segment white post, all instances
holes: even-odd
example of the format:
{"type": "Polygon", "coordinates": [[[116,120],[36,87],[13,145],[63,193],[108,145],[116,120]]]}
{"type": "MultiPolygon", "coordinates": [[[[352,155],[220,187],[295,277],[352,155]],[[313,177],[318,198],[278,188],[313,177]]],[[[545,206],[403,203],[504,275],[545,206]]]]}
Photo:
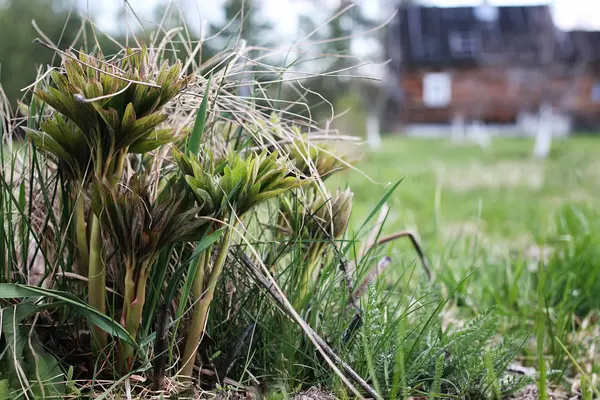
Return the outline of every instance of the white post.
{"type": "Polygon", "coordinates": [[[375,150],[379,149],[381,145],[380,124],[379,118],[378,114],[376,110],[369,109],[367,115],[366,127],[367,141],[368,145],[371,150],[375,150]]]}
{"type": "Polygon", "coordinates": [[[477,143],[480,147],[485,149],[489,147],[491,141],[489,133],[482,121],[477,120],[472,123],[470,130],[470,138],[477,143]]]}
{"type": "Polygon", "coordinates": [[[458,113],[453,116],[452,120],[451,133],[451,140],[454,142],[460,142],[464,140],[465,136],[465,119],[462,113],[458,113]]]}
{"type": "Polygon", "coordinates": [[[553,130],[552,124],[553,122],[553,114],[552,105],[545,103],[540,108],[538,124],[533,154],[535,158],[544,159],[549,155],[551,147],[553,130]]]}

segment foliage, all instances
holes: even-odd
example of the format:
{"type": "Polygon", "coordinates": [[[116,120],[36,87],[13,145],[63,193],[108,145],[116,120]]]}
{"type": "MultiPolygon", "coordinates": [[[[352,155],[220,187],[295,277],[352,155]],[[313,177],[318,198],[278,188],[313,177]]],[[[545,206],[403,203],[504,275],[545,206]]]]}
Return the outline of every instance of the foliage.
{"type": "MultiPolygon", "coordinates": [[[[125,267],[125,277],[124,305],[120,322],[127,330],[132,337],[136,338],[142,319],[142,314],[146,299],[147,280],[161,252],[179,242],[198,241],[206,235],[209,215],[203,207],[192,207],[189,194],[183,187],[169,184],[160,192],[153,202],[150,198],[147,187],[143,187],[143,177],[138,178],[134,177],[127,187],[121,186],[118,190],[97,182],[93,187],[92,208],[95,215],[100,221],[105,231],[111,236],[119,263],[125,267]]],[[[129,366],[133,363],[133,347],[123,344],[122,352],[129,366]]]]}
{"type": "Polygon", "coordinates": [[[0,359],[0,399],[8,399],[24,395],[36,398],[61,397],[65,395],[64,375],[60,367],[59,361],[40,346],[36,333],[30,331],[24,326],[18,324],[24,315],[31,314],[36,307],[33,302],[24,302],[12,307],[3,309],[2,322],[0,333],[0,345],[3,355],[0,359]],[[28,382],[27,388],[23,389],[23,382],[28,382]]]}
{"type": "MultiPolygon", "coordinates": [[[[503,335],[522,330],[530,332],[529,340],[522,345],[520,363],[541,370],[534,360],[544,360],[549,384],[566,383],[576,374],[564,349],[572,353],[575,360],[588,365],[588,370],[597,373],[598,369],[588,349],[599,341],[594,324],[598,308],[595,293],[597,289],[596,236],[598,217],[594,209],[599,188],[595,175],[594,138],[576,137],[561,142],[547,162],[539,163],[529,160],[530,140],[504,138],[495,140],[488,152],[466,144],[454,144],[446,140],[421,140],[405,138],[385,138],[381,151],[366,156],[367,160],[357,166],[383,183],[394,178],[392,165],[408,173],[401,186],[388,200],[393,211],[386,221],[385,233],[414,228],[424,242],[429,254],[436,254],[434,274],[443,292],[451,294],[451,304],[457,305],[458,319],[479,315],[492,306],[500,316],[497,332],[503,335]],[[514,171],[531,171],[543,178],[539,184],[514,171]],[[538,348],[537,336],[544,341],[538,348]]],[[[332,184],[338,184],[339,177],[355,190],[354,213],[368,215],[373,183],[357,174],[333,177],[332,184]]],[[[406,246],[398,241],[385,254],[410,261],[406,246]]],[[[360,220],[351,220],[350,229],[360,225],[360,220]]],[[[389,279],[403,279],[397,271],[389,279]]]]}
{"type": "Polygon", "coordinates": [[[247,212],[260,203],[296,187],[300,186],[301,182],[294,176],[289,176],[289,169],[278,156],[277,152],[268,153],[264,151],[259,154],[250,154],[245,160],[235,152],[231,151],[217,166],[210,165],[206,169],[197,159],[186,157],[182,154],[176,155],[180,167],[185,175],[185,179],[191,189],[196,196],[198,203],[204,205],[215,212],[218,218],[228,217],[231,212],[240,216],[247,212]]]}
{"type": "Polygon", "coordinates": [[[600,308],[600,298],[591,294],[600,292],[600,238],[599,231],[600,217],[597,212],[589,207],[581,207],[567,206],[560,210],[556,218],[557,229],[554,240],[550,239],[555,245],[555,250],[548,260],[545,269],[545,273],[553,278],[547,282],[548,287],[544,289],[548,296],[547,301],[550,307],[564,307],[573,308],[579,317],[583,318],[591,312],[600,308]],[[563,303],[564,299],[572,304],[568,305],[563,303]]]}
{"type": "MultiPolygon", "coordinates": [[[[190,378],[197,388],[263,385],[282,395],[320,384],[346,399],[350,390],[324,360],[303,330],[281,310],[283,302],[268,298],[282,295],[338,355],[384,398],[435,397],[489,398],[507,396],[535,378],[543,390],[547,381],[559,382],[572,374],[568,364],[583,354],[575,338],[585,329],[580,318],[589,318],[599,306],[593,300],[597,281],[585,276],[595,272],[596,215],[590,211],[565,210],[550,231],[537,229],[536,240],[549,243],[572,236],[556,245],[554,258],[538,260],[534,265],[507,250],[500,258],[494,246],[464,237],[441,240],[441,225],[424,230],[428,253],[435,255],[434,281],[424,281],[400,246],[381,236],[407,208],[397,200],[399,186],[403,196],[420,194],[395,183],[372,209],[364,204],[373,200],[373,188],[341,189],[348,160],[335,154],[334,147],[316,142],[314,121],[291,123],[285,110],[263,109],[271,101],[269,91],[259,87],[266,97],[255,102],[238,96],[235,80],[243,69],[228,61],[242,55],[225,51],[209,69],[195,63],[197,49],[188,48],[188,60],[175,61],[164,51],[170,40],[166,34],[148,47],[130,48],[112,58],[95,49],[63,54],[61,68],[39,79],[37,95],[25,108],[29,143],[15,145],[13,120],[4,122],[0,200],[0,297],[3,324],[0,339],[0,397],[23,391],[86,396],[111,382],[106,395],[145,396],[150,385],[168,395],[185,393],[190,378]],[[532,350],[537,354],[539,376],[527,379],[507,372],[507,365],[520,354],[530,359],[532,350]],[[274,278],[267,287],[256,285],[256,273],[242,267],[240,256],[274,278]],[[535,327],[536,337],[523,335],[535,327]],[[583,297],[570,299],[573,289],[583,297]]],[[[420,198],[413,200],[424,220],[440,222],[439,209],[420,198]]],[[[423,156],[409,152],[406,159],[396,154],[376,154],[386,173],[395,162],[423,156]]],[[[591,361],[581,379],[590,393],[595,364],[591,361]]]]}
{"type": "MultiPolygon", "coordinates": [[[[40,130],[25,128],[30,140],[40,149],[59,159],[59,170],[68,179],[84,187],[93,175],[102,184],[106,182],[112,185],[120,183],[127,153],[146,152],[173,141],[173,129],[155,130],[168,117],[159,110],[180,91],[187,80],[181,76],[181,63],[177,62],[171,67],[165,60],[155,72],[150,68],[148,48],[144,45],[138,52],[128,48],[123,59],[117,62],[105,58],[101,52],[95,55],[87,55],[80,51],[79,57],[66,53],[63,62],[64,75],[56,71],[49,73],[53,84],[35,92],[36,97],[56,111],[49,118],[40,124],[40,130]],[[153,78],[154,83],[150,82],[151,73],[153,78]]],[[[102,254],[103,242],[98,212],[86,228],[84,203],[80,201],[75,206],[77,210],[76,228],[79,253],[83,272],[88,272],[89,305],[105,313],[105,294],[106,256],[102,254]],[[88,240],[86,230],[90,231],[88,240]]],[[[131,307],[136,309],[136,321],[127,321],[129,331],[134,335],[139,325],[143,303],[136,306],[125,305],[124,318],[131,307]]],[[[126,297],[127,301],[135,301],[132,266],[128,266],[126,297]]],[[[94,330],[93,339],[99,348],[107,347],[107,337],[104,331],[94,330]]],[[[108,219],[113,236],[122,228],[132,229],[136,226],[114,225],[121,221],[108,219]]],[[[114,204],[96,201],[96,209],[113,206],[111,211],[116,211],[120,208],[114,204]]],[[[141,286],[145,287],[147,265],[141,268],[141,286]]],[[[125,257],[130,263],[135,263],[131,250],[125,257]]],[[[106,200],[111,196],[94,196],[98,199],[106,200]]],[[[145,262],[154,262],[151,255],[145,262]]],[[[146,233],[134,230],[133,233],[146,233]]]]}
{"type": "Polygon", "coordinates": [[[54,70],[50,76],[54,85],[36,92],[37,97],[57,111],[50,119],[42,123],[40,131],[28,129],[29,136],[38,147],[53,154],[66,165],[73,176],[80,180],[90,170],[97,171],[98,178],[118,170],[121,154],[126,153],[148,152],[173,140],[173,131],[168,129],[157,132],[156,127],[166,120],[167,115],[159,113],[160,109],[179,92],[185,83],[185,79],[181,79],[181,62],[170,67],[165,61],[156,74],[155,83],[143,82],[149,72],[148,52],[145,47],[138,51],[128,50],[126,55],[120,63],[110,63],[100,54],[91,57],[80,52],[78,61],[72,54],[64,60],[65,76],[54,70]]]}
{"type": "Polygon", "coordinates": [[[441,393],[445,395],[456,395],[469,398],[491,398],[493,385],[488,379],[490,374],[501,388],[502,398],[520,389],[530,381],[511,375],[505,375],[505,369],[518,351],[520,345],[511,338],[497,341],[495,336],[498,328],[498,319],[491,311],[487,311],[477,318],[466,322],[463,326],[443,327],[441,319],[434,316],[439,303],[432,299],[426,299],[432,305],[417,310],[411,309],[405,311],[405,321],[395,323],[411,327],[402,334],[384,321],[390,313],[389,299],[378,294],[377,288],[372,284],[368,289],[365,309],[364,326],[359,335],[364,337],[355,341],[349,350],[352,358],[364,358],[367,353],[374,354],[373,369],[382,391],[390,396],[394,388],[391,384],[399,366],[395,362],[398,353],[402,352],[404,377],[407,387],[403,388],[404,393],[415,395],[426,393],[438,393],[435,382],[441,382],[441,393]],[[492,360],[490,366],[485,362],[488,356],[492,360]]]}

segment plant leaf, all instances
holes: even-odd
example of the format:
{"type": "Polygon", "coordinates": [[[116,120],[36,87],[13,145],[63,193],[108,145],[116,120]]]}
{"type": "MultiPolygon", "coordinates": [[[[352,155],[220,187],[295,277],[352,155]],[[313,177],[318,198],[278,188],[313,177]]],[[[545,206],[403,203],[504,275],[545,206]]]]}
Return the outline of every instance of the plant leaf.
{"type": "Polygon", "coordinates": [[[147,138],[138,140],[131,145],[128,150],[131,153],[142,154],[153,150],[163,145],[172,142],[177,138],[173,134],[172,129],[160,129],[151,134],[147,138]]]}
{"type": "Polygon", "coordinates": [[[208,101],[212,78],[212,74],[208,80],[206,90],[195,120],[194,127],[188,142],[188,152],[196,156],[198,155],[198,152],[201,141],[203,135],[207,117],[208,107],[208,101]]]}
{"type": "Polygon", "coordinates": [[[128,333],[125,328],[111,318],[90,306],[70,293],[31,286],[19,284],[5,283],[0,283],[0,299],[30,298],[33,297],[46,297],[55,299],[60,301],[82,313],[90,322],[108,333],[116,335],[119,339],[123,340],[134,347],[139,353],[145,356],[145,352],[128,333]]]}

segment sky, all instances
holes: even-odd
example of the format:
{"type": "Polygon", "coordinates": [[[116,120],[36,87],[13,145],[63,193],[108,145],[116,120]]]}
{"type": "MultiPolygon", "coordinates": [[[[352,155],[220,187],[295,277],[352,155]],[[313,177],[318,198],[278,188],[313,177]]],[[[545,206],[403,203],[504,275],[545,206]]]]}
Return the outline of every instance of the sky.
{"type": "MultiPolygon", "coordinates": [[[[583,29],[600,30],[600,0],[488,0],[488,4],[497,5],[548,4],[552,5],[555,22],[559,27],[566,30],[578,28],[583,29]]],[[[296,33],[297,21],[296,16],[300,13],[310,13],[314,11],[314,1],[300,0],[254,0],[261,5],[265,16],[272,20],[283,35],[292,36],[296,33]]],[[[206,19],[217,20],[222,19],[219,10],[225,0],[176,0],[184,5],[186,12],[196,14],[196,19],[206,19]],[[201,9],[202,17],[197,16],[199,13],[201,9]]],[[[103,0],[99,1],[87,1],[92,9],[99,14],[98,22],[108,29],[115,29],[115,16],[122,5],[124,0],[103,0]]],[[[152,9],[161,0],[128,0],[134,9],[143,17],[150,18],[152,9]]],[[[385,13],[389,12],[382,9],[380,0],[359,0],[358,2],[368,14],[385,19],[385,13]]],[[[477,5],[482,4],[483,0],[421,0],[421,3],[442,6],[477,5]]],[[[321,10],[335,7],[339,0],[317,0],[321,10]]]]}

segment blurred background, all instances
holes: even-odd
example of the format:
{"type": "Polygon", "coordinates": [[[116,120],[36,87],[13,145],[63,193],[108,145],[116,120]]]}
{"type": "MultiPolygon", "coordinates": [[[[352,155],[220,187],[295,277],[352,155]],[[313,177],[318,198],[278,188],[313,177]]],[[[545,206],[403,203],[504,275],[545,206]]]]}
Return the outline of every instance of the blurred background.
{"type": "MultiPolygon", "coordinates": [[[[402,227],[411,227],[425,235],[464,228],[527,244],[552,224],[548,215],[566,203],[595,203],[600,190],[596,132],[600,131],[600,17],[600,3],[590,0],[557,0],[550,2],[523,0],[365,0],[354,2],[342,0],[101,0],[0,0],[0,81],[14,108],[25,93],[21,89],[34,82],[37,73],[60,61],[51,50],[31,42],[43,32],[61,49],[97,42],[106,54],[118,52],[117,44],[153,36],[160,25],[165,31],[186,24],[180,35],[190,42],[202,39],[205,45],[198,57],[205,61],[217,52],[238,44],[241,37],[272,63],[301,75],[305,102],[313,107],[311,116],[322,125],[364,139],[359,167],[368,177],[351,171],[334,183],[353,187],[358,213],[363,216],[385,190],[385,183],[408,177],[392,199],[392,218],[402,227]],[[94,26],[82,25],[81,18],[90,18],[94,26]]],[[[299,106],[298,114],[308,112],[299,106]]]]}
{"type": "Polygon", "coordinates": [[[548,121],[549,129],[559,136],[576,131],[595,131],[599,127],[600,91],[600,19],[595,17],[600,11],[600,4],[586,0],[556,0],[549,2],[534,0],[367,0],[354,2],[343,0],[224,0],[208,1],[186,0],[0,0],[0,80],[9,99],[15,102],[21,95],[21,89],[34,80],[37,68],[58,62],[51,51],[31,42],[38,34],[32,25],[32,19],[44,33],[62,48],[69,47],[82,27],[80,17],[91,18],[98,29],[94,32],[106,54],[118,49],[104,34],[124,43],[128,33],[152,35],[158,26],[173,28],[185,20],[188,40],[208,39],[202,55],[204,59],[242,38],[251,46],[270,48],[293,47],[287,61],[296,58],[303,61],[292,66],[300,72],[316,74],[328,72],[329,76],[307,80],[307,85],[333,104],[337,115],[350,108],[353,112],[338,121],[347,133],[368,136],[371,146],[377,146],[381,134],[402,132],[413,135],[471,135],[483,141],[486,134],[533,135],[540,129],[539,118],[548,121]],[[175,7],[178,12],[168,14],[173,21],[162,20],[168,7],[175,7]],[[313,56],[309,59],[300,53],[309,47],[313,56]]]}

